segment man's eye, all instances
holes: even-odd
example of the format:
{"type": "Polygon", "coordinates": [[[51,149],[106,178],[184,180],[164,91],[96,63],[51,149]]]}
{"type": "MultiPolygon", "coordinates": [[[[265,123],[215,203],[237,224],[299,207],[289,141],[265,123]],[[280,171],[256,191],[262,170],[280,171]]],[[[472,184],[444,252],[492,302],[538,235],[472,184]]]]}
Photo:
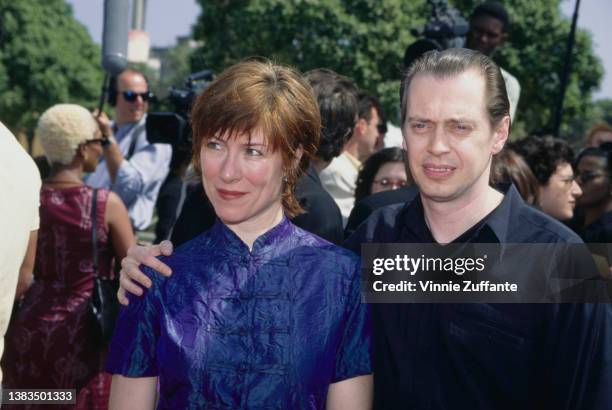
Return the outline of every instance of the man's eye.
{"type": "Polygon", "coordinates": [[[427,124],[424,122],[412,122],[411,125],[412,129],[417,132],[426,130],[427,128],[427,124]]]}
{"type": "Polygon", "coordinates": [[[459,133],[467,133],[471,131],[471,127],[468,125],[459,123],[454,125],[454,130],[459,133]]]}

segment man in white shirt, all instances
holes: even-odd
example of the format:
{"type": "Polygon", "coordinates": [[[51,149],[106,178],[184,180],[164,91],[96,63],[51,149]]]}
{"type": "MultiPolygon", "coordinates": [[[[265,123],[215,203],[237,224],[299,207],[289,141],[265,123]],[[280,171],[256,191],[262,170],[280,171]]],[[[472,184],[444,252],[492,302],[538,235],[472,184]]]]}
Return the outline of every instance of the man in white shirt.
{"type": "MultiPolygon", "coordinates": [[[[31,280],[36,248],[37,233],[39,228],[39,196],[41,184],[40,175],[33,160],[19,144],[13,134],[0,122],[0,188],[3,198],[0,202],[0,266],[0,357],[2,356],[4,344],[4,336],[7,329],[15,297],[18,280],[24,279],[31,280]]],[[[20,292],[24,291],[28,286],[24,283],[20,292]]],[[[0,369],[0,386],[2,381],[2,373],[0,369]]]]}
{"type": "Polygon", "coordinates": [[[159,190],[168,173],[172,152],[171,146],[166,144],[150,144],[147,139],[145,126],[149,100],[154,96],[149,90],[148,83],[143,73],[132,70],[126,70],[117,77],[116,82],[112,82],[109,97],[109,103],[116,106],[116,120],[112,126],[104,114],[98,118],[102,132],[108,139],[108,143],[104,147],[104,157],[95,172],[86,179],[87,183],[96,188],[106,188],[111,189],[120,196],[128,209],[131,222],[135,230],[144,230],[150,225],[159,190]]]}
{"type": "Polygon", "coordinates": [[[361,92],[359,96],[359,116],[350,139],[346,142],[342,154],[334,159],[327,168],[321,171],[320,178],[324,187],[330,194],[341,210],[344,227],[354,205],[354,195],[358,173],[363,162],[371,155],[381,148],[386,128],[379,102],[374,96],[361,92]]]}

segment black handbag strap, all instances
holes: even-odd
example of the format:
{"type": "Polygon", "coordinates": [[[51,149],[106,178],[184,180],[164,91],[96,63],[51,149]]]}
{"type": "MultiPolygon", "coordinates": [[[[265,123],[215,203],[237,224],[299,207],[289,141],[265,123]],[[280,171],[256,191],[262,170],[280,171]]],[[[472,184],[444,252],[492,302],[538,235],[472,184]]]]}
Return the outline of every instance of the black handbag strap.
{"type": "Polygon", "coordinates": [[[93,188],[92,201],[91,211],[92,229],[92,242],[93,262],[93,266],[94,274],[98,275],[98,263],[97,240],[97,196],[98,190],[93,188]]]}

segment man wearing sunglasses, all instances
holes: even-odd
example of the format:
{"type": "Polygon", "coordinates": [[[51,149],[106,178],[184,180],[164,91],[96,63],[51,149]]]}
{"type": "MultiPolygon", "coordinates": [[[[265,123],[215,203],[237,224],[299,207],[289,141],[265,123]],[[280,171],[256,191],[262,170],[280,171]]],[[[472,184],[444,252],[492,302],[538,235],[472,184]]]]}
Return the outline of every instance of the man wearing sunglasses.
{"type": "Polygon", "coordinates": [[[343,226],[345,226],[354,204],[354,195],[358,173],[362,163],[371,155],[384,146],[383,142],[384,136],[387,130],[380,106],[377,98],[365,92],[359,92],[359,117],[353,129],[350,139],[346,142],[342,154],[334,159],[329,166],[320,173],[321,182],[326,190],[331,194],[342,213],[343,226]]]}
{"type": "Polygon", "coordinates": [[[164,144],[149,144],[146,135],[146,114],[153,95],[149,90],[147,79],[142,73],[134,70],[125,70],[111,84],[109,92],[109,105],[115,105],[115,120],[112,124],[104,114],[96,117],[106,141],[104,145],[104,157],[97,169],[86,180],[88,184],[96,188],[110,188],[120,196],[128,209],[133,227],[137,230],[144,230],[149,226],[160,187],[167,175],[172,154],[171,146],[164,144]]]}

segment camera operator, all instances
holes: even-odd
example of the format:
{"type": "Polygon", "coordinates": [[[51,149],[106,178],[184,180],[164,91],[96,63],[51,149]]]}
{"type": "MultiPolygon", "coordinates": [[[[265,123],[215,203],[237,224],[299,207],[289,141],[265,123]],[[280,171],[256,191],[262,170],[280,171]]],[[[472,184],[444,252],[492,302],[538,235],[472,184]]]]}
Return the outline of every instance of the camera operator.
{"type": "MultiPolygon", "coordinates": [[[[509,16],[503,5],[496,1],[488,1],[481,4],[475,9],[470,17],[469,26],[469,31],[466,38],[466,48],[472,49],[480,52],[490,57],[494,52],[498,46],[502,45],[506,40],[508,36],[507,29],[509,25],[509,16]]],[[[510,115],[513,122],[515,118],[516,109],[520,95],[520,85],[517,79],[509,73],[500,67],[501,72],[504,79],[510,104],[510,115]]]]}
{"type": "Polygon", "coordinates": [[[106,139],[104,146],[104,158],[94,173],[87,178],[85,182],[95,188],[110,188],[119,195],[128,209],[132,226],[137,230],[144,230],[150,225],[159,189],[168,173],[172,152],[171,146],[166,144],[150,144],[147,139],[145,125],[149,102],[153,97],[146,77],[140,72],[133,70],[124,70],[111,84],[109,95],[109,104],[116,106],[116,119],[113,125],[104,114],[97,117],[102,132],[106,139]]]}

